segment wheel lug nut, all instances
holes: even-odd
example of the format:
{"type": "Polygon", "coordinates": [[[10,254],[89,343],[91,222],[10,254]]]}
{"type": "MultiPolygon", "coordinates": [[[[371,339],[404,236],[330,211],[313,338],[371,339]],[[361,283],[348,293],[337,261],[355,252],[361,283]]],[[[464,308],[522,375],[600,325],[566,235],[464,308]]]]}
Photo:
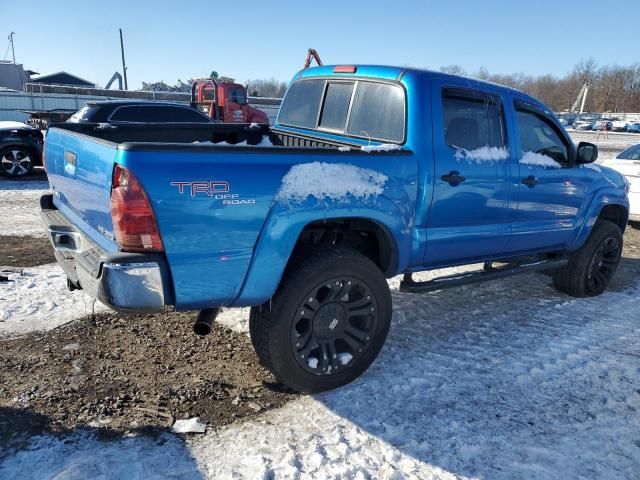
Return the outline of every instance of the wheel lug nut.
{"type": "Polygon", "coordinates": [[[369,300],[371,299],[371,296],[367,296],[366,299],[369,300]]]}
{"type": "Polygon", "coordinates": [[[296,343],[296,347],[300,347],[300,343],[296,343]]]}
{"type": "Polygon", "coordinates": [[[311,302],[313,301],[313,299],[311,296],[308,301],[311,302]]]}
{"type": "Polygon", "coordinates": [[[364,338],[368,341],[370,340],[370,337],[368,336],[364,338]]]}
{"type": "Polygon", "coordinates": [[[302,354],[301,353],[300,358],[304,359],[306,357],[304,356],[306,355],[302,354]]]}
{"type": "Polygon", "coordinates": [[[351,285],[351,281],[349,281],[348,280],[347,285],[351,285]]]}
{"type": "Polygon", "coordinates": [[[304,315],[305,313],[306,312],[302,311],[301,310],[300,315],[304,315]]]}

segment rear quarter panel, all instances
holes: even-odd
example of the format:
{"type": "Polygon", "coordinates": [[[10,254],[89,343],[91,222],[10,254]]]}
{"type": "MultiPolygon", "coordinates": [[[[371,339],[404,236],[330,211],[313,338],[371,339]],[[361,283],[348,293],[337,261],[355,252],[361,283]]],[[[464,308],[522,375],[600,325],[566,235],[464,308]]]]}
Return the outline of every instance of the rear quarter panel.
{"type": "Polygon", "coordinates": [[[125,145],[117,160],[132,170],[144,187],[152,203],[158,222],[172,274],[177,308],[190,309],[229,305],[254,305],[268,299],[276,288],[299,233],[309,222],[338,217],[370,218],[384,225],[390,231],[403,255],[399,261],[406,263],[410,245],[410,233],[416,195],[416,158],[409,152],[374,153],[340,152],[334,150],[207,146],[203,145],[165,145],[157,148],[125,145]],[[295,164],[315,164],[309,171],[317,173],[316,184],[333,180],[323,174],[322,164],[347,165],[382,173],[387,179],[380,195],[358,198],[348,195],[338,199],[311,197],[295,201],[285,198],[277,198],[283,179],[295,164]],[[193,182],[215,182],[214,192],[193,191],[193,182]],[[231,204],[225,195],[233,195],[231,204]]]}

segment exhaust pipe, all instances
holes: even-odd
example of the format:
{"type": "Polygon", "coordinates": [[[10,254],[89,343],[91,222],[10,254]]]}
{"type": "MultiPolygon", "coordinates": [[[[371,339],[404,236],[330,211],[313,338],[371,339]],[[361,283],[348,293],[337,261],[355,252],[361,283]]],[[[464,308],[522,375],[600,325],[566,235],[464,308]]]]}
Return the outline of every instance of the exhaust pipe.
{"type": "Polygon", "coordinates": [[[212,329],[212,325],[216,318],[220,310],[219,308],[208,308],[200,311],[193,326],[194,333],[200,336],[205,336],[209,334],[212,329]]]}

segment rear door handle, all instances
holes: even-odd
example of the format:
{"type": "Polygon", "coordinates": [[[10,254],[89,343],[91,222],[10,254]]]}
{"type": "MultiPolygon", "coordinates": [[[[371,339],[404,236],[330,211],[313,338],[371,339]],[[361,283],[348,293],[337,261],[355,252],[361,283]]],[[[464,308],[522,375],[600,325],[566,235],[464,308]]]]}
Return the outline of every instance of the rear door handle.
{"type": "Polygon", "coordinates": [[[453,186],[456,186],[465,181],[466,179],[465,177],[460,175],[458,171],[452,171],[448,174],[440,176],[442,180],[448,183],[453,186]]]}
{"type": "Polygon", "coordinates": [[[538,183],[538,179],[535,176],[531,175],[523,179],[522,180],[522,184],[526,185],[530,188],[532,188],[538,183]]]}

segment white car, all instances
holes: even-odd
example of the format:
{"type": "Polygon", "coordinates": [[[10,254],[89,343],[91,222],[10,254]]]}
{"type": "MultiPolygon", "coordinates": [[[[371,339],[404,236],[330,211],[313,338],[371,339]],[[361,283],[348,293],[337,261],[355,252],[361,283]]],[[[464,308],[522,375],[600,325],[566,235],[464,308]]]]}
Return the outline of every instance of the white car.
{"type": "Polygon", "coordinates": [[[640,221],[640,143],[625,150],[614,158],[605,160],[602,165],[612,168],[625,175],[630,184],[628,196],[630,204],[630,220],[640,221]]]}
{"type": "Polygon", "coordinates": [[[623,120],[617,120],[612,122],[612,131],[620,132],[625,130],[630,122],[623,120]]]}

